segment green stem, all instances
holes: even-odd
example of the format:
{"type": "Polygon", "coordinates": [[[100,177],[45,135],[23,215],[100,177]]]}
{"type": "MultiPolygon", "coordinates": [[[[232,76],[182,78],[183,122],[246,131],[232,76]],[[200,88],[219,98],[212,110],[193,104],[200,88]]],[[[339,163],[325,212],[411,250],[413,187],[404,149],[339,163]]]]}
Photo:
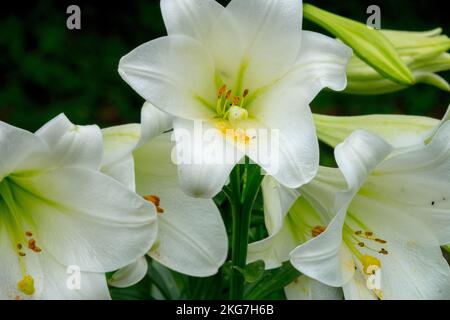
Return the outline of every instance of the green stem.
{"type": "Polygon", "coordinates": [[[245,280],[241,271],[245,268],[246,264],[249,233],[252,209],[258,194],[262,178],[259,168],[255,166],[245,166],[245,174],[247,178],[243,187],[241,184],[241,177],[239,164],[233,171],[230,177],[230,184],[231,188],[227,189],[226,193],[230,201],[232,212],[232,270],[230,288],[230,299],[237,300],[243,299],[244,293],[244,286],[245,280]]]}

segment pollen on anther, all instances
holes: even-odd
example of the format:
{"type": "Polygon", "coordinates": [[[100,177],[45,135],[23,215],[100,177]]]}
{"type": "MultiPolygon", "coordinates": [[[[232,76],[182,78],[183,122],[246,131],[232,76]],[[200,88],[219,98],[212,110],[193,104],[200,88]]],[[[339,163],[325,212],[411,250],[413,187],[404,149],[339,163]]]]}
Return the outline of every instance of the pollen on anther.
{"type": "Polygon", "coordinates": [[[240,97],[237,96],[233,98],[233,105],[239,105],[240,101],[240,97]]]}
{"type": "Polygon", "coordinates": [[[359,230],[354,232],[356,236],[357,235],[361,235],[363,233],[361,232],[363,231],[359,230]]]}
{"type": "Polygon", "coordinates": [[[230,100],[232,94],[231,90],[229,90],[226,95],[226,99],[229,100],[230,100]]]}
{"type": "Polygon", "coordinates": [[[248,89],[245,89],[243,93],[243,96],[244,98],[248,95],[249,91],[248,89]]]}
{"type": "Polygon", "coordinates": [[[387,255],[388,253],[388,251],[383,248],[379,251],[380,254],[387,255]]]}
{"type": "Polygon", "coordinates": [[[320,225],[316,226],[311,230],[311,233],[312,237],[316,237],[318,236],[326,230],[327,229],[323,226],[320,225]]]}
{"type": "Polygon", "coordinates": [[[364,242],[360,242],[359,241],[358,246],[363,247],[365,247],[365,243],[364,242]]]}
{"type": "Polygon", "coordinates": [[[387,241],[382,239],[377,238],[373,240],[377,241],[376,242],[384,244],[388,242],[387,241]]]}
{"type": "Polygon", "coordinates": [[[28,238],[29,237],[33,236],[33,233],[30,231],[26,231],[25,234],[28,238]]]}
{"type": "Polygon", "coordinates": [[[17,249],[20,250],[22,249],[22,246],[19,242],[17,245],[17,249]]]}
{"type": "Polygon", "coordinates": [[[22,252],[20,252],[18,253],[20,257],[25,257],[26,255],[26,253],[22,252]]]}
{"type": "Polygon", "coordinates": [[[365,234],[365,236],[369,237],[373,236],[373,232],[369,231],[366,231],[365,234]]]}

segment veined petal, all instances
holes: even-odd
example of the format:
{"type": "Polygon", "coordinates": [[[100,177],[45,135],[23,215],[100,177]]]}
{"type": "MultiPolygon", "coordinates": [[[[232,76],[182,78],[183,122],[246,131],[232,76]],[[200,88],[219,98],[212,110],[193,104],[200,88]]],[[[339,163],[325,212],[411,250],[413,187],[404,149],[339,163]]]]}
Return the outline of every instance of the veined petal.
{"type": "Polygon", "coordinates": [[[249,107],[249,117],[255,119],[254,128],[257,134],[257,138],[251,141],[247,153],[251,159],[282,184],[290,188],[297,188],[313,179],[316,174],[319,163],[319,148],[311,113],[308,103],[300,97],[295,89],[284,84],[280,84],[257,98],[249,107]]]}
{"type": "Polygon", "coordinates": [[[328,286],[316,280],[310,278],[306,276],[302,275],[297,279],[289,285],[284,288],[285,293],[288,300],[342,300],[343,296],[342,289],[328,286]]]}
{"type": "Polygon", "coordinates": [[[167,267],[182,273],[194,276],[209,276],[216,273],[218,269],[225,261],[228,247],[228,241],[223,221],[217,208],[211,199],[202,199],[192,198],[184,194],[178,183],[177,169],[171,160],[171,151],[173,147],[169,133],[158,137],[136,151],[135,155],[137,192],[143,195],[156,195],[160,201],[160,213],[158,217],[159,228],[157,241],[148,254],[167,267]]]}
{"type": "Polygon", "coordinates": [[[344,90],[347,84],[346,73],[346,67],[349,60],[352,55],[352,50],[348,47],[337,40],[318,33],[307,31],[302,31],[302,46],[300,54],[292,69],[285,76],[281,81],[289,83],[297,89],[297,93],[305,98],[308,105],[321,90],[327,87],[333,90],[338,91],[344,90]]]}
{"type": "Polygon", "coordinates": [[[377,199],[382,199],[391,206],[405,212],[411,217],[418,219],[431,230],[438,237],[440,245],[450,243],[450,121],[446,121],[441,127],[428,145],[422,148],[409,151],[389,158],[377,168],[369,182],[364,188],[366,193],[377,199]]]}
{"type": "Polygon", "coordinates": [[[317,129],[317,133],[320,140],[333,147],[341,142],[355,130],[364,130],[378,135],[397,148],[402,148],[419,145],[423,145],[425,137],[432,133],[434,129],[439,125],[439,120],[426,117],[402,115],[377,115],[357,116],[343,117],[314,114],[313,116],[317,129]]]}
{"type": "Polygon", "coordinates": [[[3,122],[0,122],[0,150],[1,154],[0,163],[0,181],[6,176],[14,170],[27,169],[32,169],[36,164],[29,159],[34,155],[38,154],[43,151],[48,151],[48,148],[44,142],[37,136],[29,132],[9,125],[3,122]]]}
{"type": "Polygon", "coordinates": [[[151,139],[169,130],[173,127],[172,123],[173,117],[166,113],[160,110],[154,106],[149,102],[145,102],[142,108],[141,113],[141,135],[138,147],[143,145],[151,139]]]}
{"type": "MultiPolygon", "coordinates": [[[[278,79],[289,70],[296,60],[301,49],[302,41],[301,25],[302,21],[302,1],[280,0],[269,0],[265,1],[253,0],[231,0],[218,22],[226,27],[230,24],[230,17],[234,20],[233,27],[238,29],[235,41],[237,46],[242,48],[231,48],[227,50],[239,50],[242,55],[240,68],[242,72],[242,78],[238,75],[238,82],[242,82],[242,88],[258,88],[268,84],[278,79]]],[[[213,31],[211,36],[220,39],[224,29],[218,28],[221,33],[213,31]]]]}
{"type": "Polygon", "coordinates": [[[361,272],[355,272],[354,276],[342,287],[344,294],[346,300],[378,300],[378,297],[372,291],[368,289],[367,281],[361,272]]]}
{"type": "Polygon", "coordinates": [[[185,36],[176,35],[161,38],[148,42],[136,48],[121,59],[119,65],[119,73],[126,82],[145,99],[160,109],[173,115],[193,119],[211,119],[215,114],[215,107],[208,104],[216,100],[215,75],[215,67],[211,56],[201,44],[193,39],[185,36]]]}
{"type": "Polygon", "coordinates": [[[178,167],[181,187],[187,194],[194,197],[211,198],[218,193],[227,182],[229,175],[233,168],[243,157],[244,153],[226,140],[224,135],[209,122],[191,121],[178,118],[174,120],[174,138],[176,142],[176,162],[178,167]]]}
{"type": "Polygon", "coordinates": [[[19,211],[31,213],[37,235],[42,246],[47,250],[61,263],[65,265],[77,265],[85,272],[106,272],[116,270],[134,261],[145,254],[154,242],[157,232],[155,207],[111,178],[97,172],[76,168],[62,168],[34,175],[10,176],[9,182],[19,211]]]}
{"type": "Polygon", "coordinates": [[[381,265],[380,272],[381,281],[380,286],[382,299],[450,299],[450,268],[443,256],[436,237],[421,221],[409,216],[407,211],[400,210],[387,203],[374,199],[370,196],[357,195],[349,208],[351,215],[364,223],[377,236],[383,238],[386,242],[383,246],[388,253],[378,256],[381,265]]]}
{"type": "Polygon", "coordinates": [[[44,279],[44,287],[40,299],[49,300],[107,300],[111,299],[104,273],[99,273],[79,272],[79,288],[76,287],[77,283],[70,283],[70,275],[76,276],[75,272],[80,271],[77,269],[71,269],[71,267],[78,267],[76,266],[66,266],[61,264],[48,253],[43,251],[43,254],[40,260],[43,270],[45,270],[44,279]],[[71,284],[73,288],[68,285],[71,284]]]}
{"type": "MultiPolygon", "coordinates": [[[[327,285],[338,287],[346,283],[354,274],[353,258],[348,248],[343,244],[342,231],[348,207],[350,203],[369,173],[391,152],[391,147],[382,139],[369,133],[361,131],[356,131],[341,144],[336,147],[335,152],[336,160],[348,184],[348,190],[337,193],[332,212],[323,212],[323,216],[334,216],[324,232],[307,242],[301,245],[291,252],[291,263],[302,273],[327,285]]],[[[307,192],[308,186],[302,188],[307,192]]]]}
{"type": "Polygon", "coordinates": [[[199,41],[203,41],[210,31],[213,25],[224,9],[219,3],[213,0],[161,0],[161,10],[166,28],[169,35],[186,35],[199,41]]]}
{"type": "Polygon", "coordinates": [[[148,265],[147,261],[145,257],[142,257],[137,260],[131,264],[115,272],[112,277],[108,281],[109,285],[120,288],[124,288],[129,287],[134,285],[143,279],[147,273],[148,269],[148,265]]]}
{"type": "Polygon", "coordinates": [[[51,151],[51,156],[50,160],[53,166],[71,166],[94,170],[98,170],[102,161],[103,151],[103,147],[102,136],[100,128],[96,125],[82,126],[75,125],[63,114],[60,115],[51,120],[37,131],[36,135],[43,139],[48,145],[51,151]]]}
{"type": "Polygon", "coordinates": [[[141,126],[138,124],[127,124],[103,129],[102,130],[104,145],[104,156],[102,164],[102,167],[113,165],[129,157],[137,146],[140,140],[141,134],[141,126]]]}

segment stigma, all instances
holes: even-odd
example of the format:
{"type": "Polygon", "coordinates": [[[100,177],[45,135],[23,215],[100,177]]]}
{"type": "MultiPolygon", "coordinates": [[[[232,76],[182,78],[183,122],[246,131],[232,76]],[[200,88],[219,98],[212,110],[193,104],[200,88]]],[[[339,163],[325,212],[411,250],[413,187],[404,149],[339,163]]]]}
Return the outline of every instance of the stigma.
{"type": "Polygon", "coordinates": [[[17,288],[18,290],[26,295],[30,296],[34,294],[35,292],[34,280],[32,276],[28,275],[25,275],[17,284],[17,288]]]}

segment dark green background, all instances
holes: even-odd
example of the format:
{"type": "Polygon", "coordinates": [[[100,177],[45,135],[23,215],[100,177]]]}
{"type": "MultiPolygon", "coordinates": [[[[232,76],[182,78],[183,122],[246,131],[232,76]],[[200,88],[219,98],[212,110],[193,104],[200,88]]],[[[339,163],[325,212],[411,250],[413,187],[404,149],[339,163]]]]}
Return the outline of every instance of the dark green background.
{"type": "MultiPolygon", "coordinates": [[[[57,114],[65,112],[74,123],[81,124],[98,123],[101,127],[139,121],[139,112],[143,101],[117,74],[117,65],[120,57],[144,42],[166,34],[159,8],[159,1],[122,1],[117,3],[100,1],[90,3],[85,1],[38,1],[34,4],[1,5],[0,26],[0,120],[31,130],[36,129],[57,114]],[[66,9],[69,4],[79,4],[82,12],[82,29],[71,31],[66,28],[66,9]]],[[[427,115],[441,117],[450,100],[447,94],[429,86],[419,85],[399,93],[380,96],[363,97],[324,92],[313,103],[313,112],[343,115],[377,113],[397,113],[427,115]]],[[[377,3],[382,9],[382,27],[409,30],[425,30],[440,26],[450,34],[450,24],[444,7],[440,7],[440,1],[413,1],[401,0],[379,1],[322,1],[312,0],[309,2],[327,10],[362,21],[368,19],[365,11],[368,5],[377,3]]],[[[305,22],[305,29],[319,30],[309,24],[305,22]]]]}

